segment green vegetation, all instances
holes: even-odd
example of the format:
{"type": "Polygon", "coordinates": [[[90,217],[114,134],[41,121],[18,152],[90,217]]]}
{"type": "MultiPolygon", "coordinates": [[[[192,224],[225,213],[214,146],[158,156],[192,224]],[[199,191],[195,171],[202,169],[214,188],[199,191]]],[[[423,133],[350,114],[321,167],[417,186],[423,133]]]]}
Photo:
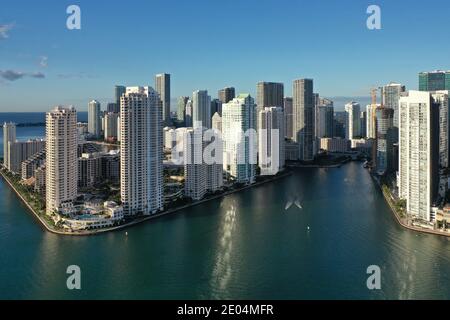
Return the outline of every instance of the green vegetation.
{"type": "Polygon", "coordinates": [[[21,182],[21,178],[18,176],[6,171],[5,169],[2,169],[2,172],[7,180],[11,183],[16,190],[39,217],[46,221],[47,225],[54,228],[56,227],[52,219],[46,214],[45,209],[45,200],[40,194],[36,193],[32,187],[25,186],[21,182]]]}
{"type": "Polygon", "coordinates": [[[384,184],[382,184],[382,189],[383,193],[387,196],[388,200],[393,206],[395,211],[401,218],[405,218],[406,216],[405,212],[406,208],[406,200],[402,199],[395,199],[392,194],[388,185],[384,184]]]}

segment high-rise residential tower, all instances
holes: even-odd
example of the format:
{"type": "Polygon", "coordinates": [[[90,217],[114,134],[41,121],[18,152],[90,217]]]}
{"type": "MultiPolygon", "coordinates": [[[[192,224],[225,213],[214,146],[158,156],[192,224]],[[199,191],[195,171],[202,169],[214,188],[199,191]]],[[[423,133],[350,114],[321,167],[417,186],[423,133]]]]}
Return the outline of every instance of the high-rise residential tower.
{"type": "Polygon", "coordinates": [[[261,175],[274,175],[283,170],[285,163],[284,124],[284,115],[282,107],[266,107],[259,111],[258,120],[258,161],[261,171],[261,175]]]}
{"type": "Polygon", "coordinates": [[[222,118],[223,156],[223,168],[236,182],[248,184],[255,182],[256,175],[257,153],[256,114],[256,105],[253,98],[248,94],[241,94],[228,103],[223,104],[222,109],[222,118]]]}
{"type": "Polygon", "coordinates": [[[233,99],[235,98],[235,88],[233,87],[226,87],[224,88],[219,90],[218,92],[218,96],[219,100],[223,103],[227,103],[233,99]]]}
{"type": "Polygon", "coordinates": [[[162,101],[162,118],[165,124],[169,125],[171,121],[170,114],[171,87],[170,78],[170,74],[163,73],[155,75],[155,88],[157,92],[158,92],[160,96],[160,100],[162,101]]]}
{"type": "Polygon", "coordinates": [[[186,109],[186,105],[190,97],[180,96],[178,100],[177,107],[177,120],[181,122],[183,122],[185,121],[186,109]]]}
{"type": "Polygon", "coordinates": [[[400,96],[405,93],[405,86],[400,84],[392,82],[386,85],[381,88],[382,102],[383,107],[390,108],[394,110],[393,121],[393,126],[398,128],[398,104],[400,96]]]}
{"type": "Polygon", "coordinates": [[[450,95],[448,90],[441,90],[432,92],[431,93],[434,100],[439,106],[439,165],[441,169],[447,169],[450,165],[450,117],[449,106],[450,102],[449,99],[450,95]]]}
{"type": "Polygon", "coordinates": [[[99,138],[101,133],[102,126],[101,117],[101,107],[100,103],[96,100],[93,100],[89,102],[88,107],[88,133],[97,138],[99,138]]]}
{"type": "Polygon", "coordinates": [[[350,102],[345,105],[345,111],[346,111],[348,115],[347,126],[346,138],[350,140],[352,139],[359,138],[361,134],[360,125],[360,106],[358,103],[354,102],[350,102]]]}
{"type": "Polygon", "coordinates": [[[257,92],[256,103],[259,110],[261,110],[266,107],[273,107],[271,106],[283,107],[284,91],[284,87],[283,83],[269,82],[257,82],[257,92]]]}
{"type": "Polygon", "coordinates": [[[284,105],[285,125],[285,137],[289,139],[293,139],[293,101],[292,97],[285,97],[284,100],[284,105]]]}
{"type": "Polygon", "coordinates": [[[58,106],[46,114],[46,210],[47,214],[63,210],[72,206],[74,201],[77,197],[78,165],[77,154],[77,113],[74,107],[64,107],[58,106]]]}
{"type": "Polygon", "coordinates": [[[366,108],[366,137],[369,139],[376,139],[376,109],[382,106],[379,104],[375,105],[367,105],[366,108]]]}
{"type": "Polygon", "coordinates": [[[185,116],[185,127],[193,127],[193,103],[191,99],[188,99],[187,103],[186,101],[185,116]]]}
{"type": "Polygon", "coordinates": [[[432,221],[431,208],[438,194],[439,180],[439,107],[429,92],[417,91],[409,91],[408,95],[400,98],[399,103],[399,197],[406,200],[406,210],[408,215],[414,218],[426,221],[432,221]]]}
{"type": "Polygon", "coordinates": [[[383,175],[393,169],[393,154],[394,134],[393,120],[394,114],[394,109],[390,108],[380,107],[376,109],[376,135],[377,139],[376,150],[376,170],[379,175],[383,175]]]}
{"type": "Polygon", "coordinates": [[[206,155],[208,145],[212,142],[212,138],[205,135],[206,129],[198,127],[194,129],[189,127],[184,133],[183,149],[185,185],[184,190],[185,195],[195,200],[200,200],[209,192],[215,192],[221,189],[223,185],[223,168],[222,159],[223,155],[222,151],[220,135],[215,136],[218,140],[216,145],[218,148],[214,149],[214,155],[206,155]]]}
{"type": "Polygon", "coordinates": [[[152,87],[127,87],[126,92],[121,99],[120,127],[121,131],[120,159],[121,169],[121,197],[124,208],[124,215],[135,215],[139,214],[148,215],[153,214],[163,209],[163,138],[161,101],[157,92],[152,87]]]}
{"type": "Polygon", "coordinates": [[[211,98],[208,94],[207,90],[198,90],[193,92],[192,102],[193,110],[193,126],[201,125],[203,127],[208,129],[211,128],[211,98]]]}
{"type": "Polygon", "coordinates": [[[314,160],[314,137],[315,133],[314,124],[314,106],[313,83],[313,79],[299,79],[293,81],[293,140],[299,144],[299,160],[306,161],[310,161],[314,160]]]}
{"type": "Polygon", "coordinates": [[[315,106],[315,134],[316,138],[329,138],[333,137],[334,125],[334,110],[333,101],[323,98],[319,98],[317,106],[315,106]]]}
{"type": "Polygon", "coordinates": [[[120,100],[122,95],[125,94],[126,90],[126,87],[121,85],[116,85],[115,88],[115,101],[116,105],[119,110],[118,110],[120,113],[120,100]]]}
{"type": "Polygon", "coordinates": [[[109,112],[104,115],[104,139],[107,140],[113,140],[113,141],[117,140],[118,136],[119,122],[119,113],[109,112]]]}
{"type": "Polygon", "coordinates": [[[3,162],[5,167],[9,170],[10,170],[10,165],[8,161],[9,158],[8,153],[8,145],[10,142],[12,143],[16,141],[16,125],[13,123],[7,123],[5,122],[3,126],[3,162]]]}

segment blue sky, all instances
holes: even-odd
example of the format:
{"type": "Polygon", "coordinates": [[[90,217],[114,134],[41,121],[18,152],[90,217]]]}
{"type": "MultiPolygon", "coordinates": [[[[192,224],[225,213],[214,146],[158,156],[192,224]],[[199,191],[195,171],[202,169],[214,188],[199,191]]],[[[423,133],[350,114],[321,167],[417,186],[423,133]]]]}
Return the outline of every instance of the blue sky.
{"type": "Polygon", "coordinates": [[[402,0],[378,1],[343,0],[339,1],[269,0],[210,0],[198,1],[148,0],[108,1],[0,0],[0,111],[45,111],[57,104],[73,104],[81,111],[86,110],[89,99],[99,99],[103,104],[113,99],[114,84],[135,85],[153,85],[154,74],[164,72],[172,73],[172,96],[189,95],[196,89],[208,89],[213,98],[221,87],[234,86],[238,92],[255,94],[257,81],[284,81],[286,94],[290,94],[293,79],[306,77],[314,79],[315,91],[326,97],[354,97],[367,96],[371,87],[394,81],[404,83],[410,89],[417,89],[417,72],[426,70],[450,69],[450,51],[448,18],[450,3],[445,0],[411,1],[402,0]],[[81,30],[67,30],[66,25],[66,9],[71,3],[81,7],[81,30]],[[381,6],[382,30],[366,29],[367,7],[372,4],[381,6]]]}

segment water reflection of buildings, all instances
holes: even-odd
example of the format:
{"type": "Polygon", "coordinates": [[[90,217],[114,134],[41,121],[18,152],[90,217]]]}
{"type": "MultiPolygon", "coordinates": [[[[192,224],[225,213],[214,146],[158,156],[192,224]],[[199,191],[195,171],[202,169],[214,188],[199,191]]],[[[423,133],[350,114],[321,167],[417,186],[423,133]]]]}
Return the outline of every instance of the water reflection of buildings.
{"type": "Polygon", "coordinates": [[[219,233],[220,238],[219,239],[217,254],[211,280],[212,294],[214,299],[223,299],[223,293],[227,287],[232,275],[232,271],[231,258],[233,246],[233,234],[236,224],[236,205],[233,200],[229,205],[226,201],[225,204],[227,207],[226,212],[223,216],[219,233]]]}

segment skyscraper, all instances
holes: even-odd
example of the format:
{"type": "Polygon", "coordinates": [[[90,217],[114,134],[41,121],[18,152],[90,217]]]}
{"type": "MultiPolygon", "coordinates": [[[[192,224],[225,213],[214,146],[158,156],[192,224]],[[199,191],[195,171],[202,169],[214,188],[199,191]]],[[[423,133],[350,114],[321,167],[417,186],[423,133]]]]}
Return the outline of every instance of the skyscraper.
{"type": "Polygon", "coordinates": [[[111,113],[109,112],[114,113],[120,113],[120,105],[118,105],[115,103],[108,103],[107,106],[106,112],[111,113]]]}
{"type": "Polygon", "coordinates": [[[194,200],[200,200],[207,194],[207,166],[203,160],[203,152],[205,146],[203,140],[203,127],[198,127],[194,129],[190,128],[185,131],[183,144],[184,150],[183,149],[184,163],[184,175],[185,179],[184,188],[184,195],[194,200]]]}
{"type": "Polygon", "coordinates": [[[450,162],[450,123],[449,103],[450,105],[449,96],[449,90],[441,90],[432,92],[431,91],[432,97],[439,107],[439,164],[440,168],[445,169],[449,168],[450,162]]]}
{"type": "Polygon", "coordinates": [[[423,72],[419,73],[419,91],[431,91],[446,90],[450,90],[450,71],[444,71],[436,70],[438,71],[427,72],[423,72]]]}
{"type": "Polygon", "coordinates": [[[5,122],[3,126],[3,162],[5,167],[9,170],[10,170],[10,166],[8,160],[9,159],[8,152],[8,145],[10,142],[12,143],[16,141],[16,126],[13,122],[7,123],[5,122]]]}
{"type": "Polygon", "coordinates": [[[121,159],[121,177],[120,181],[121,187],[121,197],[124,208],[124,215],[135,215],[139,214],[148,215],[153,214],[163,209],[163,138],[161,101],[157,92],[152,87],[127,87],[126,92],[121,99],[120,125],[121,129],[121,143],[120,147],[121,159]]]}
{"type": "Polygon", "coordinates": [[[350,102],[345,105],[345,111],[346,111],[348,115],[347,126],[346,138],[350,140],[352,139],[359,138],[361,134],[360,129],[360,106],[358,103],[354,102],[350,102]]]}
{"type": "Polygon", "coordinates": [[[284,100],[284,105],[285,125],[285,137],[289,139],[293,139],[293,101],[292,97],[285,97],[284,100]]]}
{"type": "Polygon", "coordinates": [[[170,74],[163,73],[155,75],[155,88],[157,92],[158,92],[160,96],[160,100],[162,101],[162,118],[165,124],[169,125],[171,121],[170,116],[170,105],[171,95],[170,91],[171,89],[170,78],[170,74]]]}
{"type": "Polygon", "coordinates": [[[116,85],[115,88],[115,100],[117,107],[118,108],[120,113],[120,100],[122,95],[125,94],[126,90],[126,87],[121,85],[116,85]]]}
{"type": "Polygon", "coordinates": [[[261,171],[261,175],[274,175],[283,170],[285,163],[284,124],[284,115],[282,107],[266,107],[259,111],[258,122],[258,160],[261,171]]]}
{"type": "Polygon", "coordinates": [[[316,138],[325,138],[325,137],[329,138],[333,137],[334,121],[334,110],[333,101],[326,99],[318,99],[318,103],[315,109],[315,134],[316,138]]]}
{"type": "Polygon", "coordinates": [[[198,90],[193,92],[192,102],[193,110],[193,125],[195,128],[198,124],[205,128],[211,128],[211,98],[208,94],[207,90],[198,90]]]}
{"type": "Polygon", "coordinates": [[[223,168],[236,182],[249,184],[255,182],[257,150],[256,119],[256,106],[252,97],[248,94],[241,94],[228,103],[223,104],[222,109],[222,118],[223,156],[223,168]]]}
{"type": "Polygon", "coordinates": [[[222,102],[218,99],[214,99],[212,100],[211,101],[211,115],[213,115],[217,112],[220,116],[222,113],[222,102]]]}
{"type": "Polygon", "coordinates": [[[193,103],[191,99],[188,99],[187,103],[186,101],[185,116],[185,127],[193,127],[193,103]]]}
{"type": "Polygon", "coordinates": [[[259,111],[266,107],[273,107],[271,106],[283,107],[284,91],[284,87],[283,83],[267,82],[257,82],[257,97],[256,103],[259,111]]]}
{"type": "Polygon", "coordinates": [[[59,211],[73,206],[73,202],[77,196],[78,167],[77,156],[77,111],[72,107],[64,107],[58,106],[46,114],[46,210],[47,214],[51,214],[55,211],[59,211]]]}
{"type": "Polygon", "coordinates": [[[348,115],[345,111],[336,111],[334,114],[334,131],[333,133],[334,137],[339,137],[344,139],[346,136],[346,131],[348,115]]]}
{"type": "Polygon", "coordinates": [[[312,161],[314,158],[314,107],[313,84],[313,79],[299,79],[293,81],[293,140],[299,144],[299,160],[306,161],[312,161]]]}
{"type": "Polygon", "coordinates": [[[107,140],[113,140],[113,141],[117,140],[118,136],[118,135],[119,113],[110,112],[105,114],[104,119],[104,124],[105,122],[104,129],[104,139],[107,140]]]}
{"type": "Polygon", "coordinates": [[[376,105],[367,105],[366,108],[366,137],[370,139],[376,139],[376,109],[382,105],[378,104],[376,105]]]}
{"type": "Polygon", "coordinates": [[[399,197],[406,200],[406,211],[411,217],[427,221],[431,221],[431,207],[437,196],[439,184],[439,123],[439,108],[429,92],[415,91],[409,91],[409,94],[400,98],[399,105],[399,193],[399,197]]]}
{"type": "Polygon", "coordinates": [[[219,100],[223,103],[227,103],[233,99],[235,98],[235,88],[233,87],[226,87],[218,91],[218,96],[219,100]]]}
{"type": "Polygon", "coordinates": [[[41,139],[31,139],[27,141],[22,141],[8,142],[8,149],[7,156],[8,170],[16,174],[20,174],[22,167],[22,163],[32,156],[41,151],[45,149],[45,141],[41,139]]]}
{"type": "Polygon", "coordinates": [[[393,120],[394,114],[394,109],[390,108],[380,107],[376,109],[376,133],[377,137],[376,152],[376,170],[379,175],[382,175],[393,169],[393,154],[394,134],[393,120]]]}
{"type": "Polygon", "coordinates": [[[185,121],[186,109],[186,105],[190,97],[180,96],[178,100],[177,107],[177,120],[181,122],[183,122],[185,121]]]}
{"type": "Polygon", "coordinates": [[[222,145],[220,135],[215,136],[214,139],[219,139],[216,145],[218,148],[214,150],[214,155],[206,155],[206,148],[213,141],[205,136],[206,128],[198,127],[194,129],[190,128],[185,131],[183,145],[185,186],[184,190],[186,195],[194,200],[200,200],[209,192],[215,192],[222,188],[223,182],[222,145]]]}
{"type": "Polygon", "coordinates": [[[383,86],[381,91],[382,99],[382,105],[387,108],[390,108],[394,110],[393,121],[393,126],[398,128],[398,102],[400,97],[405,91],[405,86],[400,84],[391,82],[387,85],[383,86]]]}
{"type": "Polygon", "coordinates": [[[102,122],[101,121],[101,107],[100,103],[96,100],[93,100],[89,102],[88,109],[88,132],[95,137],[98,138],[100,137],[102,122]]]}
{"type": "Polygon", "coordinates": [[[367,120],[367,112],[365,111],[361,111],[360,116],[360,121],[361,137],[365,138],[367,135],[367,126],[366,128],[367,120]]]}

